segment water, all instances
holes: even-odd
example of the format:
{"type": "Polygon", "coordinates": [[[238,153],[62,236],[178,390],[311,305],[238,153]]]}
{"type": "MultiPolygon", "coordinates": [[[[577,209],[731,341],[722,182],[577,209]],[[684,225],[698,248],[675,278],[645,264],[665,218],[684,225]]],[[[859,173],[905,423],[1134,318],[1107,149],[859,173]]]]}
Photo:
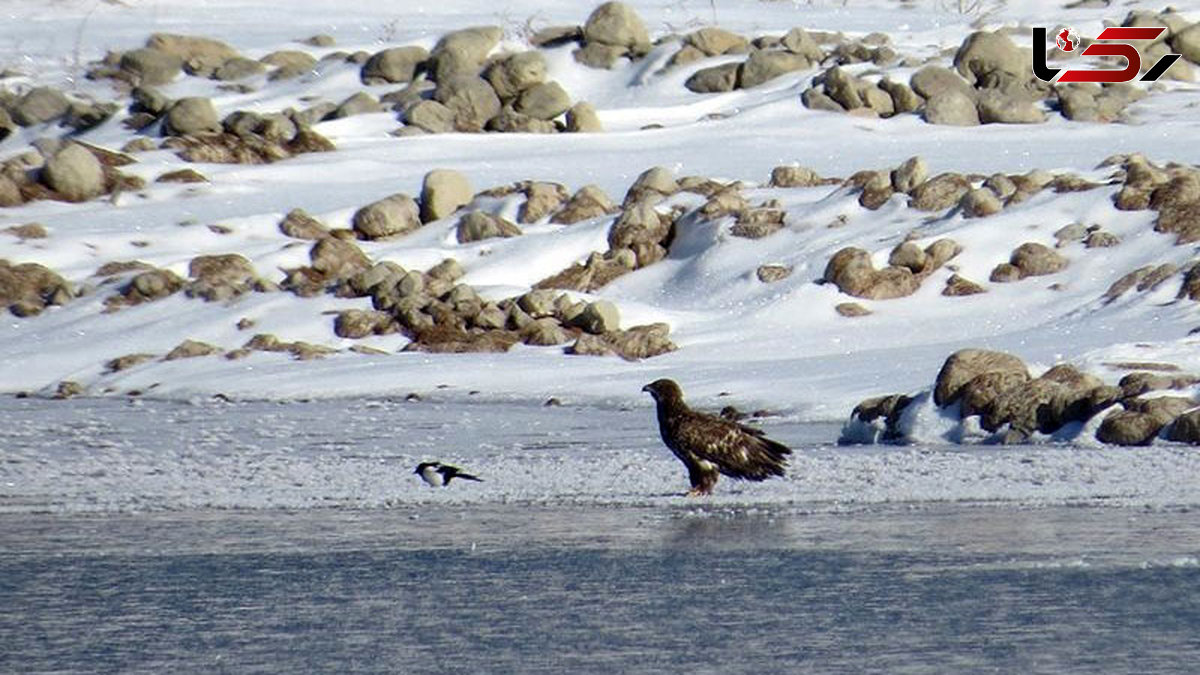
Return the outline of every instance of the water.
{"type": "Polygon", "coordinates": [[[1191,673],[1200,655],[1200,505],[1191,449],[1087,450],[1060,447],[859,449],[833,446],[836,429],[772,422],[766,429],[798,450],[788,479],[755,484],[722,481],[713,499],[684,500],[681,470],[657,443],[645,410],[545,410],[531,406],[346,401],[302,404],[189,405],[98,400],[49,403],[7,400],[0,446],[0,673],[82,672],[695,673],[1191,673]],[[484,475],[485,482],[432,490],[410,473],[415,460],[452,457],[484,475]]]}

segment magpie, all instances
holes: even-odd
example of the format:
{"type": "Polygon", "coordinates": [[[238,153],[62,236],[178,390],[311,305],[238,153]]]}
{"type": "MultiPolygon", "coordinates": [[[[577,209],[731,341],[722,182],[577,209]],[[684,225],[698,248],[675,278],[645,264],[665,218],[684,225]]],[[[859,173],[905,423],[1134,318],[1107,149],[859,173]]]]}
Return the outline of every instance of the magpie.
{"type": "Polygon", "coordinates": [[[479,478],[461,471],[458,467],[434,461],[435,462],[421,462],[416,468],[414,473],[420,476],[430,487],[446,487],[453,478],[483,482],[479,478]]]}

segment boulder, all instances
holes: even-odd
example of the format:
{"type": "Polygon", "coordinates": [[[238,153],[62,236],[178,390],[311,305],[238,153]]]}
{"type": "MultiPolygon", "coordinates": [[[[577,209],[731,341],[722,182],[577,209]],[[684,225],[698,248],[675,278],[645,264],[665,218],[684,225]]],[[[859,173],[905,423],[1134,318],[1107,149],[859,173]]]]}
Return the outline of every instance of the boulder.
{"type": "Polygon", "coordinates": [[[516,100],[514,110],[519,113],[541,120],[550,120],[566,112],[572,106],[568,93],[556,82],[543,82],[531,86],[523,91],[516,100]]]}
{"type": "MultiPolygon", "coordinates": [[[[609,247],[613,249],[628,248],[636,251],[640,247],[660,245],[667,237],[670,231],[670,218],[659,214],[649,201],[640,201],[627,207],[615,221],[608,234],[609,247]]],[[[642,266],[649,263],[638,258],[642,266]]]]}
{"type": "Polygon", "coordinates": [[[1006,94],[996,90],[986,90],[981,93],[977,104],[979,119],[984,124],[994,123],[1013,124],[1034,124],[1044,122],[1047,118],[1045,112],[1041,109],[1036,101],[1023,96],[1006,94]]]}
{"type": "Polygon", "coordinates": [[[889,174],[894,191],[909,194],[916,186],[928,180],[928,168],[926,163],[920,156],[915,156],[908,159],[889,174]]]}
{"type": "Polygon", "coordinates": [[[782,75],[810,67],[810,62],[807,57],[786,51],[757,50],[752,52],[745,62],[741,66],[738,72],[738,88],[749,88],[757,86],[782,75]]]}
{"type": "Polygon", "coordinates": [[[487,56],[498,44],[503,35],[503,30],[498,26],[480,26],[458,30],[444,35],[435,46],[430,57],[434,79],[440,84],[447,79],[463,76],[477,76],[487,56]]]}
{"type": "Polygon", "coordinates": [[[421,220],[426,223],[442,219],[449,216],[473,199],[474,193],[469,180],[460,172],[448,169],[436,169],[427,173],[423,180],[420,202],[421,206],[420,213],[421,220]]]}
{"type": "Polygon", "coordinates": [[[183,58],[177,54],[162,51],[157,49],[142,48],[129,51],[122,54],[119,63],[120,70],[131,75],[136,83],[145,86],[156,86],[168,84],[181,74],[183,69],[183,58]]]}
{"type": "Polygon", "coordinates": [[[73,294],[68,283],[59,275],[43,265],[36,263],[23,263],[12,265],[6,260],[0,258],[0,306],[6,307],[15,314],[26,316],[39,313],[49,304],[63,304],[71,299],[73,294]]]}
{"type": "Polygon", "coordinates": [[[165,134],[176,136],[194,135],[220,132],[223,128],[215,108],[209,98],[199,97],[185,97],[172,104],[167,111],[163,129],[165,134]]]}
{"type": "Polygon", "coordinates": [[[1003,352],[975,349],[963,349],[954,353],[945,361],[936,378],[934,392],[934,401],[936,405],[944,407],[958,400],[962,387],[977,376],[991,372],[1023,374],[1028,379],[1028,371],[1024,363],[1017,357],[1003,352]]]}
{"type": "Polygon", "coordinates": [[[713,26],[699,29],[687,35],[683,40],[684,44],[695,48],[705,56],[716,56],[731,53],[743,53],[749,49],[749,42],[745,37],[724,29],[713,26]]]}
{"type": "Polygon", "coordinates": [[[569,196],[565,187],[560,184],[540,181],[531,181],[525,187],[526,202],[522,203],[518,211],[518,222],[522,224],[534,223],[539,221],[560,209],[567,200],[569,196]]]}
{"type": "Polygon", "coordinates": [[[577,102],[566,112],[566,128],[567,132],[584,133],[597,133],[603,131],[603,126],[595,109],[589,102],[577,102]]]}
{"type": "Polygon", "coordinates": [[[501,112],[501,102],[492,86],[481,78],[473,75],[458,75],[440,79],[433,95],[434,100],[448,108],[454,114],[454,128],[459,131],[470,132],[482,131],[487,122],[501,112]]]}
{"type": "Polygon", "coordinates": [[[257,274],[249,260],[238,254],[223,254],[219,255],[204,255],[193,258],[189,264],[188,273],[192,280],[184,289],[188,297],[198,297],[208,301],[222,301],[249,292],[257,280],[257,274]]]}
{"type": "Polygon", "coordinates": [[[329,235],[329,229],[321,222],[302,209],[297,208],[288,212],[278,226],[281,233],[292,238],[311,240],[321,239],[329,235]]]}
{"type": "Polygon", "coordinates": [[[182,342],[168,352],[163,358],[164,361],[170,361],[188,358],[195,358],[217,354],[221,352],[221,348],[205,342],[188,339],[182,342]]]}
{"type": "Polygon", "coordinates": [[[1029,78],[1031,69],[1029,53],[1012,42],[1010,38],[1002,32],[989,32],[979,31],[967,36],[954,56],[954,67],[969,83],[978,85],[1001,74],[1017,78],[1029,78]]]}
{"type": "Polygon", "coordinates": [[[1070,262],[1055,250],[1042,244],[1034,242],[1026,242],[1013,251],[1009,262],[1021,272],[1022,277],[1050,275],[1064,270],[1070,262]]]}
{"type": "Polygon", "coordinates": [[[49,158],[41,171],[41,180],[48,187],[56,192],[64,199],[74,202],[86,201],[104,193],[106,188],[104,168],[94,154],[78,143],[70,143],[49,158]]]}
{"type": "Polygon", "coordinates": [[[537,51],[528,51],[514,54],[497,61],[487,69],[485,77],[502,99],[507,100],[515,98],[528,89],[545,81],[547,65],[544,55],[537,51]]]}
{"type": "Polygon", "coordinates": [[[619,330],[620,316],[617,307],[611,302],[604,300],[588,303],[579,314],[574,317],[571,323],[586,332],[599,335],[613,331],[619,330]]]}
{"type": "Polygon", "coordinates": [[[695,93],[720,93],[732,91],[738,87],[738,75],[742,65],[738,63],[728,63],[696,70],[684,83],[686,88],[695,93]]]}
{"type": "Polygon", "coordinates": [[[835,253],[827,264],[823,277],[826,282],[833,283],[841,292],[857,297],[867,299],[887,299],[904,297],[915,292],[921,282],[908,268],[892,266],[879,270],[874,269],[869,253],[862,249],[847,247],[835,253]]]}
{"type": "Polygon", "coordinates": [[[21,126],[31,126],[48,122],[58,119],[67,114],[71,107],[71,101],[63,94],[52,87],[36,87],[17,99],[8,112],[14,122],[21,126]]]}
{"type": "Polygon", "coordinates": [[[312,269],[327,279],[344,279],[348,280],[357,274],[372,267],[370,259],[352,242],[331,237],[318,240],[311,248],[309,253],[312,269]]]}
{"type": "Polygon", "coordinates": [[[635,54],[643,54],[649,50],[650,40],[644,23],[633,8],[623,2],[607,2],[597,7],[589,16],[583,27],[583,36],[586,42],[594,42],[606,45],[621,47],[635,54]]]}
{"type": "Polygon", "coordinates": [[[943,67],[934,65],[928,65],[915,72],[910,80],[910,84],[913,91],[925,99],[952,93],[956,93],[973,100],[976,94],[970,83],[965,80],[955,72],[943,67]]]}
{"type": "Polygon", "coordinates": [[[460,218],[456,227],[456,239],[461,244],[475,242],[491,238],[505,238],[522,235],[522,231],[514,224],[500,217],[491,215],[480,211],[471,211],[460,218]]]}
{"type": "Polygon", "coordinates": [[[964,194],[959,203],[960,208],[965,218],[972,218],[985,217],[998,213],[1003,209],[1003,205],[997,195],[990,188],[983,187],[970,190],[964,194]]]}
{"type": "Polygon", "coordinates": [[[1196,409],[1182,414],[1175,420],[1170,429],[1167,436],[1169,440],[1197,445],[1200,445],[1200,409],[1196,409]]]}
{"type": "Polygon", "coordinates": [[[942,173],[919,184],[910,191],[910,207],[924,211],[941,211],[957,205],[965,194],[971,189],[970,183],[961,175],[954,173],[942,173]]]}
{"type": "Polygon", "coordinates": [[[363,66],[360,72],[360,78],[364,84],[400,83],[407,83],[413,81],[420,67],[428,59],[429,54],[423,47],[415,46],[407,46],[385,49],[377,52],[371,56],[363,66]]]}
{"type": "Polygon", "coordinates": [[[429,100],[422,100],[405,110],[403,117],[406,124],[423,130],[429,133],[448,133],[456,130],[456,115],[455,111],[437,101],[429,100]]]}
{"type": "Polygon", "coordinates": [[[974,126],[980,124],[980,119],[975,103],[972,98],[957,91],[950,90],[927,98],[922,116],[925,121],[931,124],[958,126],[974,126]]]}
{"type": "Polygon", "coordinates": [[[206,37],[163,33],[155,33],[147,40],[146,48],[173,55],[181,59],[190,73],[196,73],[206,76],[227,61],[239,56],[238,52],[226,43],[206,37]]]}
{"type": "Polygon", "coordinates": [[[562,224],[572,224],[591,219],[606,216],[616,212],[618,208],[600,187],[593,185],[586,185],[578,190],[567,202],[565,206],[551,217],[551,223],[562,224]]]}
{"type": "Polygon", "coordinates": [[[370,204],[359,209],[352,218],[352,227],[360,238],[371,240],[407,234],[419,228],[422,223],[417,203],[410,197],[402,193],[398,193],[370,204]]]}
{"type": "Polygon", "coordinates": [[[343,100],[329,116],[329,119],[339,119],[364,114],[383,112],[385,108],[375,97],[366,92],[360,91],[343,100]]]}
{"type": "Polygon", "coordinates": [[[957,274],[953,274],[947,280],[946,285],[942,292],[942,296],[955,297],[967,296],[984,293],[987,290],[977,283],[963,277],[957,274]]]}
{"type": "Polygon", "coordinates": [[[387,312],[371,310],[351,309],[339,312],[334,321],[334,332],[338,337],[350,339],[359,339],[375,335],[381,335],[395,332],[397,326],[391,314],[387,312]]]}

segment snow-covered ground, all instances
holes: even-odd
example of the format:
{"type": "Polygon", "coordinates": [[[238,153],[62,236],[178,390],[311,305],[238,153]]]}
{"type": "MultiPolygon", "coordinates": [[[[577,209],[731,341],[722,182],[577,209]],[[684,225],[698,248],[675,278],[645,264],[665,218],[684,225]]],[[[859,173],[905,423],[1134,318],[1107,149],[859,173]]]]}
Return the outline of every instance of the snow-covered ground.
{"type": "MultiPolygon", "coordinates": [[[[209,395],[273,399],[393,395],[442,389],[446,396],[535,401],[555,396],[597,404],[649,404],[639,386],[660,376],[675,377],[692,399],[715,405],[718,393],[731,392],[748,407],[769,407],[805,420],[841,420],[863,396],[927,387],[946,354],[967,346],[1010,350],[1039,370],[1062,360],[1083,364],[1112,382],[1122,374],[1103,363],[1164,360],[1200,372],[1200,354],[1189,334],[1200,315],[1194,302],[1174,300],[1178,282],[1105,305],[1099,298],[1114,280],[1143,264],[1188,263],[1196,251],[1150,229],[1154,212],[1115,210],[1112,185],[1079,194],[1044,192],[989,219],[917,212],[899,194],[877,211],[868,211],[844,188],[748,189],[752,201],[779,200],[788,212],[785,230],[759,241],[730,237],[726,219],[696,227],[673,245],[669,259],[618,279],[595,294],[618,304],[623,325],[667,321],[679,351],[643,361],[565,356],[560,348],[519,346],[504,355],[395,354],[408,341],[398,334],[359,341],[388,354],[339,353],[315,362],[259,352],[239,361],[213,357],[150,363],[105,375],[103,362],[130,353],[164,354],[186,338],[235,349],[257,331],[343,349],[355,342],[333,336],[331,311],[370,305],[367,299],[300,299],[288,293],[250,294],[224,304],[174,297],[108,314],[101,313],[104,290],[28,319],[6,317],[0,326],[0,391],[51,391],[61,380],[76,380],[94,394],[138,391],[172,399],[209,395]],[[1071,266],[1059,274],[1008,284],[986,284],[988,293],[959,299],[939,295],[950,269],[940,270],[909,298],[864,302],[874,314],[849,320],[832,309],[849,298],[830,285],[815,285],[832,253],[850,244],[868,249],[881,266],[892,248],[911,234],[921,245],[949,236],[963,246],[956,273],[980,283],[1022,241],[1054,244],[1053,232],[1072,221],[1099,226],[1123,240],[1114,248],[1086,249],[1077,241],[1061,249],[1071,266]],[[773,284],[760,283],[753,272],[764,262],[793,266],[792,277],[773,284]],[[257,322],[249,333],[234,327],[244,317],[257,322]]],[[[357,207],[396,192],[418,194],[423,176],[434,168],[457,168],[477,190],[529,179],[558,181],[572,190],[596,183],[618,201],[635,177],[649,167],[765,187],[773,166],[799,164],[841,178],[863,169],[890,169],[919,154],[935,172],[1069,172],[1104,183],[1114,170],[1098,163],[1116,153],[1140,152],[1155,162],[1200,163],[1200,89],[1192,82],[1168,82],[1130,109],[1128,124],[1080,124],[1053,114],[1044,125],[930,126],[911,114],[882,120],[808,110],[797,99],[817,69],[786,75],[757,88],[724,94],[694,95],[681,85],[688,75],[718,58],[662,73],[655,70],[672,52],[668,44],[641,62],[595,71],[574,63],[569,46],[546,49],[550,78],[596,107],[607,131],[596,134],[460,134],[397,138],[395,114],[376,113],[317,124],[338,149],[263,166],[197,165],[210,182],[188,186],[157,184],[118,198],[77,204],[39,202],[0,211],[0,227],[39,221],[50,237],[24,240],[0,233],[0,258],[45,264],[74,283],[84,283],[104,261],[138,259],[186,276],[188,260],[197,255],[240,252],[267,278],[307,261],[307,250],[276,230],[282,215],[299,206],[332,226],[346,226],[357,207]]],[[[111,83],[82,79],[83,70],[110,50],[132,50],[157,30],[215,37],[254,57],[279,49],[371,51],[405,43],[430,47],[446,31],[487,23],[505,28],[504,48],[526,49],[530,28],[584,22],[592,4],[531,2],[343,3],[308,0],[281,6],[235,0],[105,2],[8,0],[0,12],[0,66],[18,74],[1,82],[12,91],[44,84],[111,99],[111,83]],[[296,42],[316,33],[334,36],[337,47],[317,48],[296,42]]],[[[1039,2],[982,2],[980,11],[961,13],[949,2],[769,2],[761,0],[632,1],[655,38],[713,24],[748,35],[782,34],[794,26],[858,36],[882,30],[902,55],[948,55],[977,28],[1069,24],[1087,36],[1131,8],[1071,9],[1039,2]]],[[[506,297],[604,247],[610,218],[570,226],[534,225],[522,237],[462,245],[453,240],[454,218],[430,224],[416,235],[360,245],[370,257],[422,270],[448,256],[463,263],[467,281],[493,297],[506,297]]],[[[186,77],[161,89],[169,96],[210,95],[222,115],[240,109],[277,111],[310,95],[337,102],[361,88],[357,66],[341,64],[245,93],[218,91],[212,81],[186,77]]],[[[167,150],[142,153],[123,171],[148,179],[188,165],[167,150]]],[[[132,136],[115,119],[81,137],[100,146],[119,147],[132,136]]],[[[56,128],[37,127],[0,141],[0,155],[11,156],[56,128]]],[[[1174,4],[1190,20],[1200,19],[1200,2],[1174,4]]],[[[683,195],[663,204],[698,205],[683,195]]]]}

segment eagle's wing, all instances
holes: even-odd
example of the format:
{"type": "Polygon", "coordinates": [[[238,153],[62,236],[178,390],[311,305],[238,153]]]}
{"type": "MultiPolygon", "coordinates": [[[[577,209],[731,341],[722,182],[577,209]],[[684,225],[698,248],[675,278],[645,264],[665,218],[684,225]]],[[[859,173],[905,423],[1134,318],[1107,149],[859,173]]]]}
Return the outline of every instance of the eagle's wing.
{"type": "Polygon", "coordinates": [[[679,421],[676,427],[676,440],[682,449],[701,460],[715,464],[721,473],[732,477],[753,480],[763,480],[772,476],[783,476],[791,449],[766,437],[761,430],[754,429],[710,415],[689,410],[679,421]]]}

